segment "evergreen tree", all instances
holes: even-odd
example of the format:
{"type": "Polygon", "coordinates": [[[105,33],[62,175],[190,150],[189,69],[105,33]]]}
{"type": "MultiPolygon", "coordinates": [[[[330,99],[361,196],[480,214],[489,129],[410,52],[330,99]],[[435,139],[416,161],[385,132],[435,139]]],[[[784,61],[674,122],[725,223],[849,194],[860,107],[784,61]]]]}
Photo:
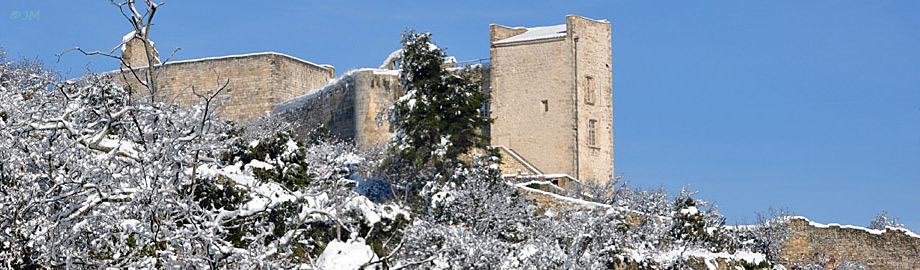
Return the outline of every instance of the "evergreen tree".
{"type": "Polygon", "coordinates": [[[407,163],[420,172],[423,179],[436,180],[446,179],[450,174],[451,169],[460,164],[459,157],[475,148],[484,149],[489,145],[489,138],[480,131],[492,121],[481,113],[481,109],[488,99],[488,95],[481,91],[481,85],[473,79],[479,70],[469,68],[458,71],[447,71],[443,65],[444,52],[430,41],[430,33],[419,33],[409,30],[402,35],[402,56],[400,60],[400,84],[407,93],[394,104],[390,121],[395,133],[393,149],[399,162],[407,163]]]}

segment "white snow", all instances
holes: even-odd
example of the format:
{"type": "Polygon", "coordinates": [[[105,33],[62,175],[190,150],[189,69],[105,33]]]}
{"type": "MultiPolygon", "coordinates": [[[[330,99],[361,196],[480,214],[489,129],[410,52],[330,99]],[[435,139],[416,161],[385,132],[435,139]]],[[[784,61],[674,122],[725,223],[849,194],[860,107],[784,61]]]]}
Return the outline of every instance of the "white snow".
{"type": "Polygon", "coordinates": [[[276,52],[256,52],[258,53],[253,53],[232,55],[212,57],[193,59],[178,61],[173,61],[168,64],[186,63],[203,61],[224,59],[241,58],[253,56],[268,55],[274,55],[289,58],[298,62],[305,64],[311,65],[325,69],[329,69],[332,65],[325,64],[321,65],[305,60],[282,53],[276,52]]]}
{"type": "MultiPolygon", "coordinates": [[[[446,154],[448,149],[451,145],[450,139],[450,135],[448,135],[440,138],[440,142],[435,146],[433,152],[432,150],[432,155],[436,157],[442,157],[446,154]]],[[[410,102],[412,101],[411,99],[410,102]]]]}
{"type": "MultiPolygon", "coordinates": [[[[328,243],[322,254],[318,257],[316,265],[321,269],[328,270],[352,270],[357,269],[366,263],[376,260],[377,258],[370,246],[366,245],[362,240],[355,241],[341,242],[336,239],[328,243]]],[[[376,269],[376,267],[364,268],[367,269],[376,269]]]]}
{"type": "Polygon", "coordinates": [[[398,76],[399,74],[399,70],[393,70],[377,69],[373,69],[373,74],[378,75],[385,75],[398,76]]]}
{"type": "Polygon", "coordinates": [[[680,213],[686,215],[695,215],[699,213],[699,212],[698,208],[694,206],[691,206],[686,208],[680,209],[680,213]]]}
{"type": "Polygon", "coordinates": [[[275,167],[274,166],[268,163],[258,160],[253,160],[244,166],[246,167],[244,168],[250,169],[254,168],[258,168],[268,170],[269,170],[275,167]]]}
{"type": "Polygon", "coordinates": [[[567,31],[565,23],[560,25],[548,26],[540,27],[526,28],[527,31],[521,34],[500,40],[493,42],[493,44],[504,44],[516,42],[537,40],[557,38],[565,36],[567,31]]]}
{"type": "Polygon", "coordinates": [[[283,153],[282,152],[282,157],[290,158],[291,157],[296,154],[296,151],[299,150],[299,146],[297,144],[293,139],[289,139],[285,144],[285,149],[283,153]]]}
{"type": "Polygon", "coordinates": [[[287,100],[276,105],[273,110],[275,112],[283,112],[292,111],[302,107],[321,98],[326,94],[336,90],[339,90],[348,84],[353,82],[353,78],[359,73],[365,71],[371,71],[376,74],[398,74],[398,71],[368,68],[349,70],[344,74],[338,77],[331,79],[318,88],[310,91],[305,94],[287,100]]]}
{"type": "MultiPolygon", "coordinates": [[[[402,49],[398,49],[398,50],[391,52],[388,56],[379,67],[379,69],[384,70],[388,70],[390,65],[395,61],[401,58],[403,50],[402,49]]],[[[398,67],[397,67],[393,69],[398,69],[398,67]]]]}
{"type": "Polygon", "coordinates": [[[98,146],[105,148],[111,149],[111,153],[120,154],[128,157],[134,159],[138,159],[138,151],[139,147],[134,143],[130,141],[120,139],[116,137],[112,136],[109,138],[104,138],[98,141],[98,146]]]}
{"type": "MultiPolygon", "coordinates": [[[[305,60],[282,53],[276,52],[258,52],[256,53],[252,53],[231,55],[211,57],[192,59],[177,61],[171,61],[165,64],[166,65],[178,64],[183,63],[191,63],[212,60],[231,59],[238,58],[242,58],[254,56],[269,55],[273,55],[285,57],[301,63],[310,65],[329,70],[335,68],[331,65],[325,64],[318,64],[305,60]]],[[[101,73],[104,74],[121,72],[121,70],[112,70],[112,71],[101,73]]],[[[165,65],[161,63],[154,66],[161,66],[165,65]]],[[[155,44],[152,40],[150,44],[155,44]]],[[[122,50],[124,50],[124,46],[122,46],[122,50]]]]}
{"type": "Polygon", "coordinates": [[[352,153],[347,153],[335,158],[335,161],[344,166],[355,165],[361,164],[364,160],[364,158],[356,154],[352,153]]]}
{"type": "Polygon", "coordinates": [[[702,249],[686,249],[685,247],[677,246],[670,250],[666,251],[662,251],[655,249],[629,249],[626,255],[634,261],[643,261],[650,260],[662,264],[667,265],[693,257],[703,259],[708,269],[715,270],[719,269],[717,259],[722,258],[728,261],[743,261],[752,264],[758,264],[766,260],[766,256],[764,254],[747,251],[738,251],[733,254],[725,252],[720,252],[716,253],[702,249]]]}
{"type": "MultiPolygon", "coordinates": [[[[123,54],[126,50],[127,43],[136,36],[136,31],[132,31],[123,36],[121,46],[121,51],[123,54]]],[[[151,46],[155,46],[155,42],[151,40],[147,39],[149,40],[151,46]]],[[[157,55],[157,62],[159,62],[159,59],[157,55]]]]}
{"type": "Polygon", "coordinates": [[[381,217],[378,213],[377,207],[379,206],[363,196],[358,196],[346,203],[345,208],[356,209],[361,212],[367,222],[368,226],[372,227],[374,223],[380,222],[381,217]]]}
{"type": "Polygon", "coordinates": [[[140,221],[135,219],[127,219],[120,222],[120,228],[126,231],[135,231],[135,227],[136,228],[140,225],[140,221]]]}
{"type": "Polygon", "coordinates": [[[136,33],[136,31],[132,31],[123,36],[121,44],[121,50],[123,54],[126,50],[126,46],[129,41],[135,37],[136,33]]]}

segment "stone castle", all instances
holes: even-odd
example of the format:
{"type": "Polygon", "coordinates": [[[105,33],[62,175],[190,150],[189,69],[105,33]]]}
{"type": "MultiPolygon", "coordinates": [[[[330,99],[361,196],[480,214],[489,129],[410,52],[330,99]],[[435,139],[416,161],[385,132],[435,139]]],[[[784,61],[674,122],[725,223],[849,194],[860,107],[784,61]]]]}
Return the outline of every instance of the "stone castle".
{"type": "MultiPolygon", "coordinates": [[[[482,75],[483,89],[491,93],[492,99],[486,111],[496,121],[488,130],[494,146],[501,150],[505,158],[502,170],[506,176],[542,177],[558,181],[579,179],[605,181],[613,177],[613,124],[611,30],[610,22],[569,15],[565,18],[565,24],[531,28],[490,25],[491,61],[477,63],[482,75]]],[[[226,102],[223,107],[222,116],[244,122],[269,112],[298,125],[301,135],[316,127],[324,127],[342,139],[353,141],[361,147],[386,142],[390,137],[388,122],[382,120],[387,110],[403,93],[399,85],[397,66],[389,58],[381,67],[353,70],[335,79],[333,66],[316,64],[283,54],[268,52],[170,62],[160,66],[158,84],[160,96],[186,105],[199,102],[189,87],[201,90],[214,89],[219,79],[230,79],[226,102]]],[[[126,40],[123,52],[124,59],[132,68],[148,66],[144,43],[137,39],[126,40]]],[[[445,60],[448,67],[457,68],[457,63],[452,57],[445,60]]]]}
{"type": "MultiPolygon", "coordinates": [[[[490,60],[476,63],[482,73],[483,89],[491,94],[491,100],[485,111],[496,120],[487,131],[504,158],[501,169],[506,178],[551,180],[564,187],[577,179],[605,181],[614,177],[611,26],[609,22],[569,15],[565,19],[565,24],[531,28],[490,25],[490,60]]],[[[231,79],[221,115],[234,121],[245,122],[268,113],[296,124],[298,135],[305,136],[312,128],[323,127],[339,137],[363,146],[385,143],[391,136],[385,112],[403,93],[399,85],[399,73],[391,55],[380,67],[351,70],[336,78],[334,66],[316,64],[280,53],[266,52],[171,62],[161,65],[158,83],[161,97],[188,105],[199,101],[189,87],[205,91],[216,88],[219,80],[231,79]]],[[[864,262],[872,269],[915,269],[920,263],[920,236],[900,230],[869,230],[850,226],[824,225],[796,218],[789,224],[793,232],[782,248],[783,261],[792,262],[822,256],[830,258],[827,267],[832,268],[844,259],[864,262]]],[[[143,67],[149,64],[141,40],[133,39],[125,42],[123,57],[132,67],[143,67]]],[[[452,69],[460,65],[449,57],[445,64],[452,69]]],[[[537,201],[557,200],[552,195],[542,199],[535,193],[537,201]]],[[[130,77],[127,83],[139,84],[130,77]]]]}

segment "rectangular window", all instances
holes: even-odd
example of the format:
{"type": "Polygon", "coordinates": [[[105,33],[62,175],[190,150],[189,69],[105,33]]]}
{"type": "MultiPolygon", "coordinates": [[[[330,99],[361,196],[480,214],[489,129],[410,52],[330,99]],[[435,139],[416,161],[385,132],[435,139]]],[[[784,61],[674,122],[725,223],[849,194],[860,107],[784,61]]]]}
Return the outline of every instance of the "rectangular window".
{"type": "Polygon", "coordinates": [[[590,76],[586,76],[585,83],[585,103],[590,105],[594,105],[596,101],[596,92],[594,82],[594,78],[590,76]]]}
{"type": "Polygon", "coordinates": [[[592,119],[588,121],[588,140],[587,142],[589,146],[597,146],[597,131],[596,133],[597,120],[592,119]]]}

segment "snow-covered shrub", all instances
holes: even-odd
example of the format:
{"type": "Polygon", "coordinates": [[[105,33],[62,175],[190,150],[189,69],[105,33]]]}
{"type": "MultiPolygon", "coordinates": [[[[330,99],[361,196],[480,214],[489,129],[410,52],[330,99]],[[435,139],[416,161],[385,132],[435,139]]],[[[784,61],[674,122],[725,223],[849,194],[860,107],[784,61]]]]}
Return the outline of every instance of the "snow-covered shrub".
{"type": "Polygon", "coordinates": [[[791,211],[784,209],[775,209],[771,207],[766,212],[756,213],[756,224],[743,226],[736,226],[730,232],[739,249],[743,249],[765,254],[770,261],[780,261],[782,245],[786,242],[793,231],[788,225],[790,217],[795,215],[791,211]]]}
{"type": "Polygon", "coordinates": [[[835,269],[838,270],[865,270],[869,269],[867,265],[864,263],[846,260],[845,259],[838,263],[835,269]]]}
{"type": "Polygon", "coordinates": [[[708,202],[692,199],[692,193],[685,186],[677,198],[675,198],[674,206],[673,223],[670,230],[671,237],[679,243],[684,243],[692,245],[698,245],[711,248],[715,251],[722,251],[728,248],[731,241],[728,240],[723,232],[725,223],[724,217],[712,206],[708,202]],[[708,206],[708,209],[702,208],[708,206]]]}
{"type": "Polygon", "coordinates": [[[0,193],[0,223],[4,229],[0,236],[3,246],[0,256],[6,267],[117,267],[171,265],[179,267],[209,263],[213,249],[221,245],[202,231],[201,206],[182,192],[183,188],[194,184],[192,169],[205,160],[213,160],[213,154],[226,148],[226,123],[216,119],[213,109],[205,110],[202,105],[184,109],[171,105],[133,100],[121,84],[107,76],[90,75],[75,81],[59,81],[36,62],[5,62],[0,65],[0,108],[4,115],[0,130],[0,147],[5,163],[0,169],[5,182],[0,193]]]}
{"type": "Polygon", "coordinates": [[[897,218],[891,218],[887,216],[887,211],[883,211],[883,212],[877,215],[872,220],[869,225],[868,229],[884,230],[888,227],[897,228],[904,228],[904,225],[899,223],[897,218]]]}
{"type": "Polygon", "coordinates": [[[408,222],[409,214],[396,205],[375,203],[353,191],[355,170],[364,159],[351,145],[321,141],[307,146],[281,130],[248,130],[219,119],[215,109],[218,99],[187,107],[132,98],[117,80],[103,75],[90,75],[75,81],[60,81],[36,62],[3,62],[0,66],[0,154],[4,161],[0,168],[0,268],[117,268],[288,267],[292,264],[312,265],[331,240],[365,242],[379,253],[390,252],[399,241],[391,241],[408,222]]]}

